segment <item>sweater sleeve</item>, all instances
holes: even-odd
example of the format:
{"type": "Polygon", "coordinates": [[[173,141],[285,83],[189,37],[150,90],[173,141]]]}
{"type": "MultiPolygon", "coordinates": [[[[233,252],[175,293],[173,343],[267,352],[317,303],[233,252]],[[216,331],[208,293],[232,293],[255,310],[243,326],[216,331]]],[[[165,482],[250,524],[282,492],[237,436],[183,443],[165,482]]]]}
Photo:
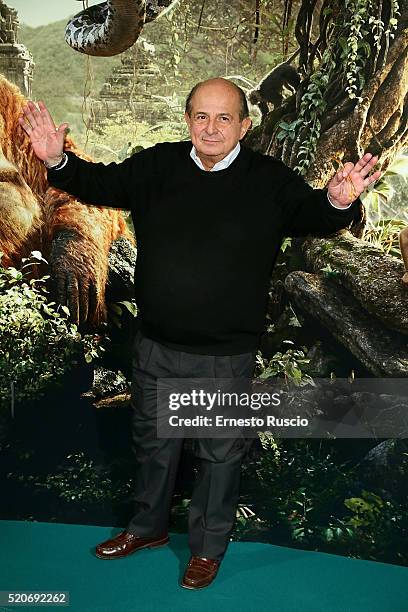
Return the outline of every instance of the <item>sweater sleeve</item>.
{"type": "Polygon", "coordinates": [[[322,236],[329,235],[349,225],[353,220],[358,218],[359,212],[360,198],[356,199],[351,206],[343,209],[335,207],[329,202],[327,195],[328,191],[327,187],[323,189],[314,189],[300,176],[296,172],[289,168],[279,160],[277,160],[281,167],[282,175],[282,184],[275,194],[281,207],[283,218],[283,235],[296,237],[311,235],[322,236]]]}
{"type": "Polygon", "coordinates": [[[112,162],[107,165],[101,162],[90,162],[82,159],[70,151],[66,151],[68,158],[66,165],[60,169],[47,169],[47,177],[49,184],[78,198],[86,204],[106,205],[115,208],[127,208],[132,209],[137,201],[137,190],[143,183],[151,178],[154,174],[155,146],[134,154],[120,163],[112,162]]]}

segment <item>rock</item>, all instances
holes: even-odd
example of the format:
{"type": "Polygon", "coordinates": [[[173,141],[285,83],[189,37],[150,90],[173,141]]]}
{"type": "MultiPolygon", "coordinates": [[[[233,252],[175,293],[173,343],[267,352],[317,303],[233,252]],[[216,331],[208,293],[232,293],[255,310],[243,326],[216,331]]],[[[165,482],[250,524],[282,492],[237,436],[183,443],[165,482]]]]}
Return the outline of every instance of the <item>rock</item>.
{"type": "Polygon", "coordinates": [[[123,237],[120,237],[112,243],[108,256],[109,270],[109,281],[107,288],[108,301],[128,300],[134,298],[134,272],[136,261],[137,252],[136,248],[130,241],[123,237]]]}
{"type": "Polygon", "coordinates": [[[387,439],[378,444],[369,451],[356,467],[359,480],[367,489],[373,488],[376,489],[380,486],[386,486],[387,490],[391,492],[398,497],[406,498],[407,490],[407,482],[408,464],[407,460],[408,452],[408,443],[406,439],[387,439]]]}
{"type": "Polygon", "coordinates": [[[333,355],[329,355],[325,354],[321,341],[319,339],[309,350],[306,355],[306,358],[310,360],[303,368],[307,374],[313,377],[320,377],[322,378],[330,376],[331,372],[333,372],[339,364],[337,358],[333,355]]]}
{"type": "MultiPolygon", "coordinates": [[[[314,274],[297,271],[289,274],[285,280],[285,288],[293,302],[302,310],[315,318],[320,322],[371,372],[376,376],[403,377],[408,376],[408,340],[406,336],[388,329],[380,320],[365,311],[353,295],[343,287],[329,278],[314,274]]],[[[400,322],[407,315],[401,313],[400,322]]]]}
{"type": "Polygon", "coordinates": [[[302,248],[308,269],[313,272],[320,273],[321,269],[329,265],[335,273],[335,282],[349,290],[362,308],[370,314],[374,325],[376,321],[383,323],[386,327],[408,336],[408,289],[400,282],[404,272],[404,263],[395,257],[386,254],[380,249],[367,242],[354,237],[347,231],[337,232],[333,238],[307,238],[303,243],[302,248]]]}
{"type": "Polygon", "coordinates": [[[408,425],[406,416],[408,412],[408,381],[404,379],[352,378],[314,379],[311,383],[299,385],[281,378],[271,377],[266,379],[257,378],[253,382],[253,391],[260,394],[267,393],[271,396],[277,392],[280,401],[272,406],[260,406],[257,410],[257,416],[262,418],[274,436],[290,437],[337,438],[357,439],[408,438],[408,425]],[[290,428],[277,419],[290,418],[294,420],[290,428]],[[298,423],[298,419],[307,419],[308,422],[298,423]],[[274,422],[267,417],[275,417],[274,422]]]}
{"type": "Polygon", "coordinates": [[[18,15],[16,9],[9,7],[1,0],[0,1],[0,73],[13,83],[18,86],[23,94],[28,98],[32,98],[32,92],[33,70],[35,65],[31,54],[26,47],[18,42],[18,32],[19,26],[18,15]]]}
{"type": "Polygon", "coordinates": [[[121,372],[117,372],[98,366],[94,369],[94,377],[92,386],[90,390],[81,396],[90,397],[97,400],[104,398],[115,396],[129,392],[129,387],[126,379],[121,372]]]}

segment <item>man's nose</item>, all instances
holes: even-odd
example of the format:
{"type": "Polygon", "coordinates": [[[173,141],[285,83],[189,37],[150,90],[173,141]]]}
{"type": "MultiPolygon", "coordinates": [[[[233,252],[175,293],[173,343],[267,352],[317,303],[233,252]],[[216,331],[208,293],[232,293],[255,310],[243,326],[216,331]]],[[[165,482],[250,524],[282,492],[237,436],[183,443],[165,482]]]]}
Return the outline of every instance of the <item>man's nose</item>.
{"type": "Polygon", "coordinates": [[[216,120],[217,119],[209,119],[206,127],[206,131],[210,134],[211,134],[217,131],[216,120]]]}

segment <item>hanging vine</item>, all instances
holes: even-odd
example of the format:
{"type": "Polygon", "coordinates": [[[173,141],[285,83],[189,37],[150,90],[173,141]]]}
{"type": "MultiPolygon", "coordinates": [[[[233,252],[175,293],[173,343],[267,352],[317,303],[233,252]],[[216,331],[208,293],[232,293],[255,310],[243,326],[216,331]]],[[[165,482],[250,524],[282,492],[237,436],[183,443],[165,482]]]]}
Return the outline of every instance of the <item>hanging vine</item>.
{"type": "MultiPolygon", "coordinates": [[[[86,153],[89,137],[90,125],[95,120],[92,105],[88,106],[88,100],[92,93],[94,82],[94,76],[92,66],[91,55],[86,55],[85,62],[85,78],[81,111],[81,115],[82,121],[85,126],[85,140],[83,148],[86,153]]],[[[83,10],[88,9],[89,5],[88,0],[82,0],[83,10]]]]}
{"type": "Polygon", "coordinates": [[[394,38],[398,23],[399,5],[398,0],[345,0],[343,5],[336,0],[325,0],[320,13],[320,35],[315,44],[310,43],[314,2],[304,2],[299,12],[295,32],[301,50],[299,58],[299,72],[305,76],[297,93],[296,100],[296,118],[290,121],[284,115],[277,124],[269,148],[269,153],[277,141],[281,143],[283,160],[287,162],[302,175],[306,174],[315,157],[317,145],[321,134],[322,122],[338,106],[350,110],[350,104],[358,104],[362,102],[361,93],[365,85],[386,62],[390,39],[394,38]]]}

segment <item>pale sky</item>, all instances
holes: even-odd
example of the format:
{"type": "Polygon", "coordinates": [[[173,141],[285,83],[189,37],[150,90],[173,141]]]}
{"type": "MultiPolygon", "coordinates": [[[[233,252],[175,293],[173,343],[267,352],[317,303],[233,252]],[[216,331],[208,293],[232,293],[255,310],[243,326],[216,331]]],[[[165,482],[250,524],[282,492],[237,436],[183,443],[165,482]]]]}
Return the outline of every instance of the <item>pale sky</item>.
{"type": "MultiPolygon", "coordinates": [[[[20,22],[33,27],[50,23],[66,18],[83,10],[83,4],[82,0],[4,0],[2,2],[11,8],[17,9],[20,22]]],[[[100,3],[102,0],[89,0],[88,4],[89,6],[100,3]]]]}

